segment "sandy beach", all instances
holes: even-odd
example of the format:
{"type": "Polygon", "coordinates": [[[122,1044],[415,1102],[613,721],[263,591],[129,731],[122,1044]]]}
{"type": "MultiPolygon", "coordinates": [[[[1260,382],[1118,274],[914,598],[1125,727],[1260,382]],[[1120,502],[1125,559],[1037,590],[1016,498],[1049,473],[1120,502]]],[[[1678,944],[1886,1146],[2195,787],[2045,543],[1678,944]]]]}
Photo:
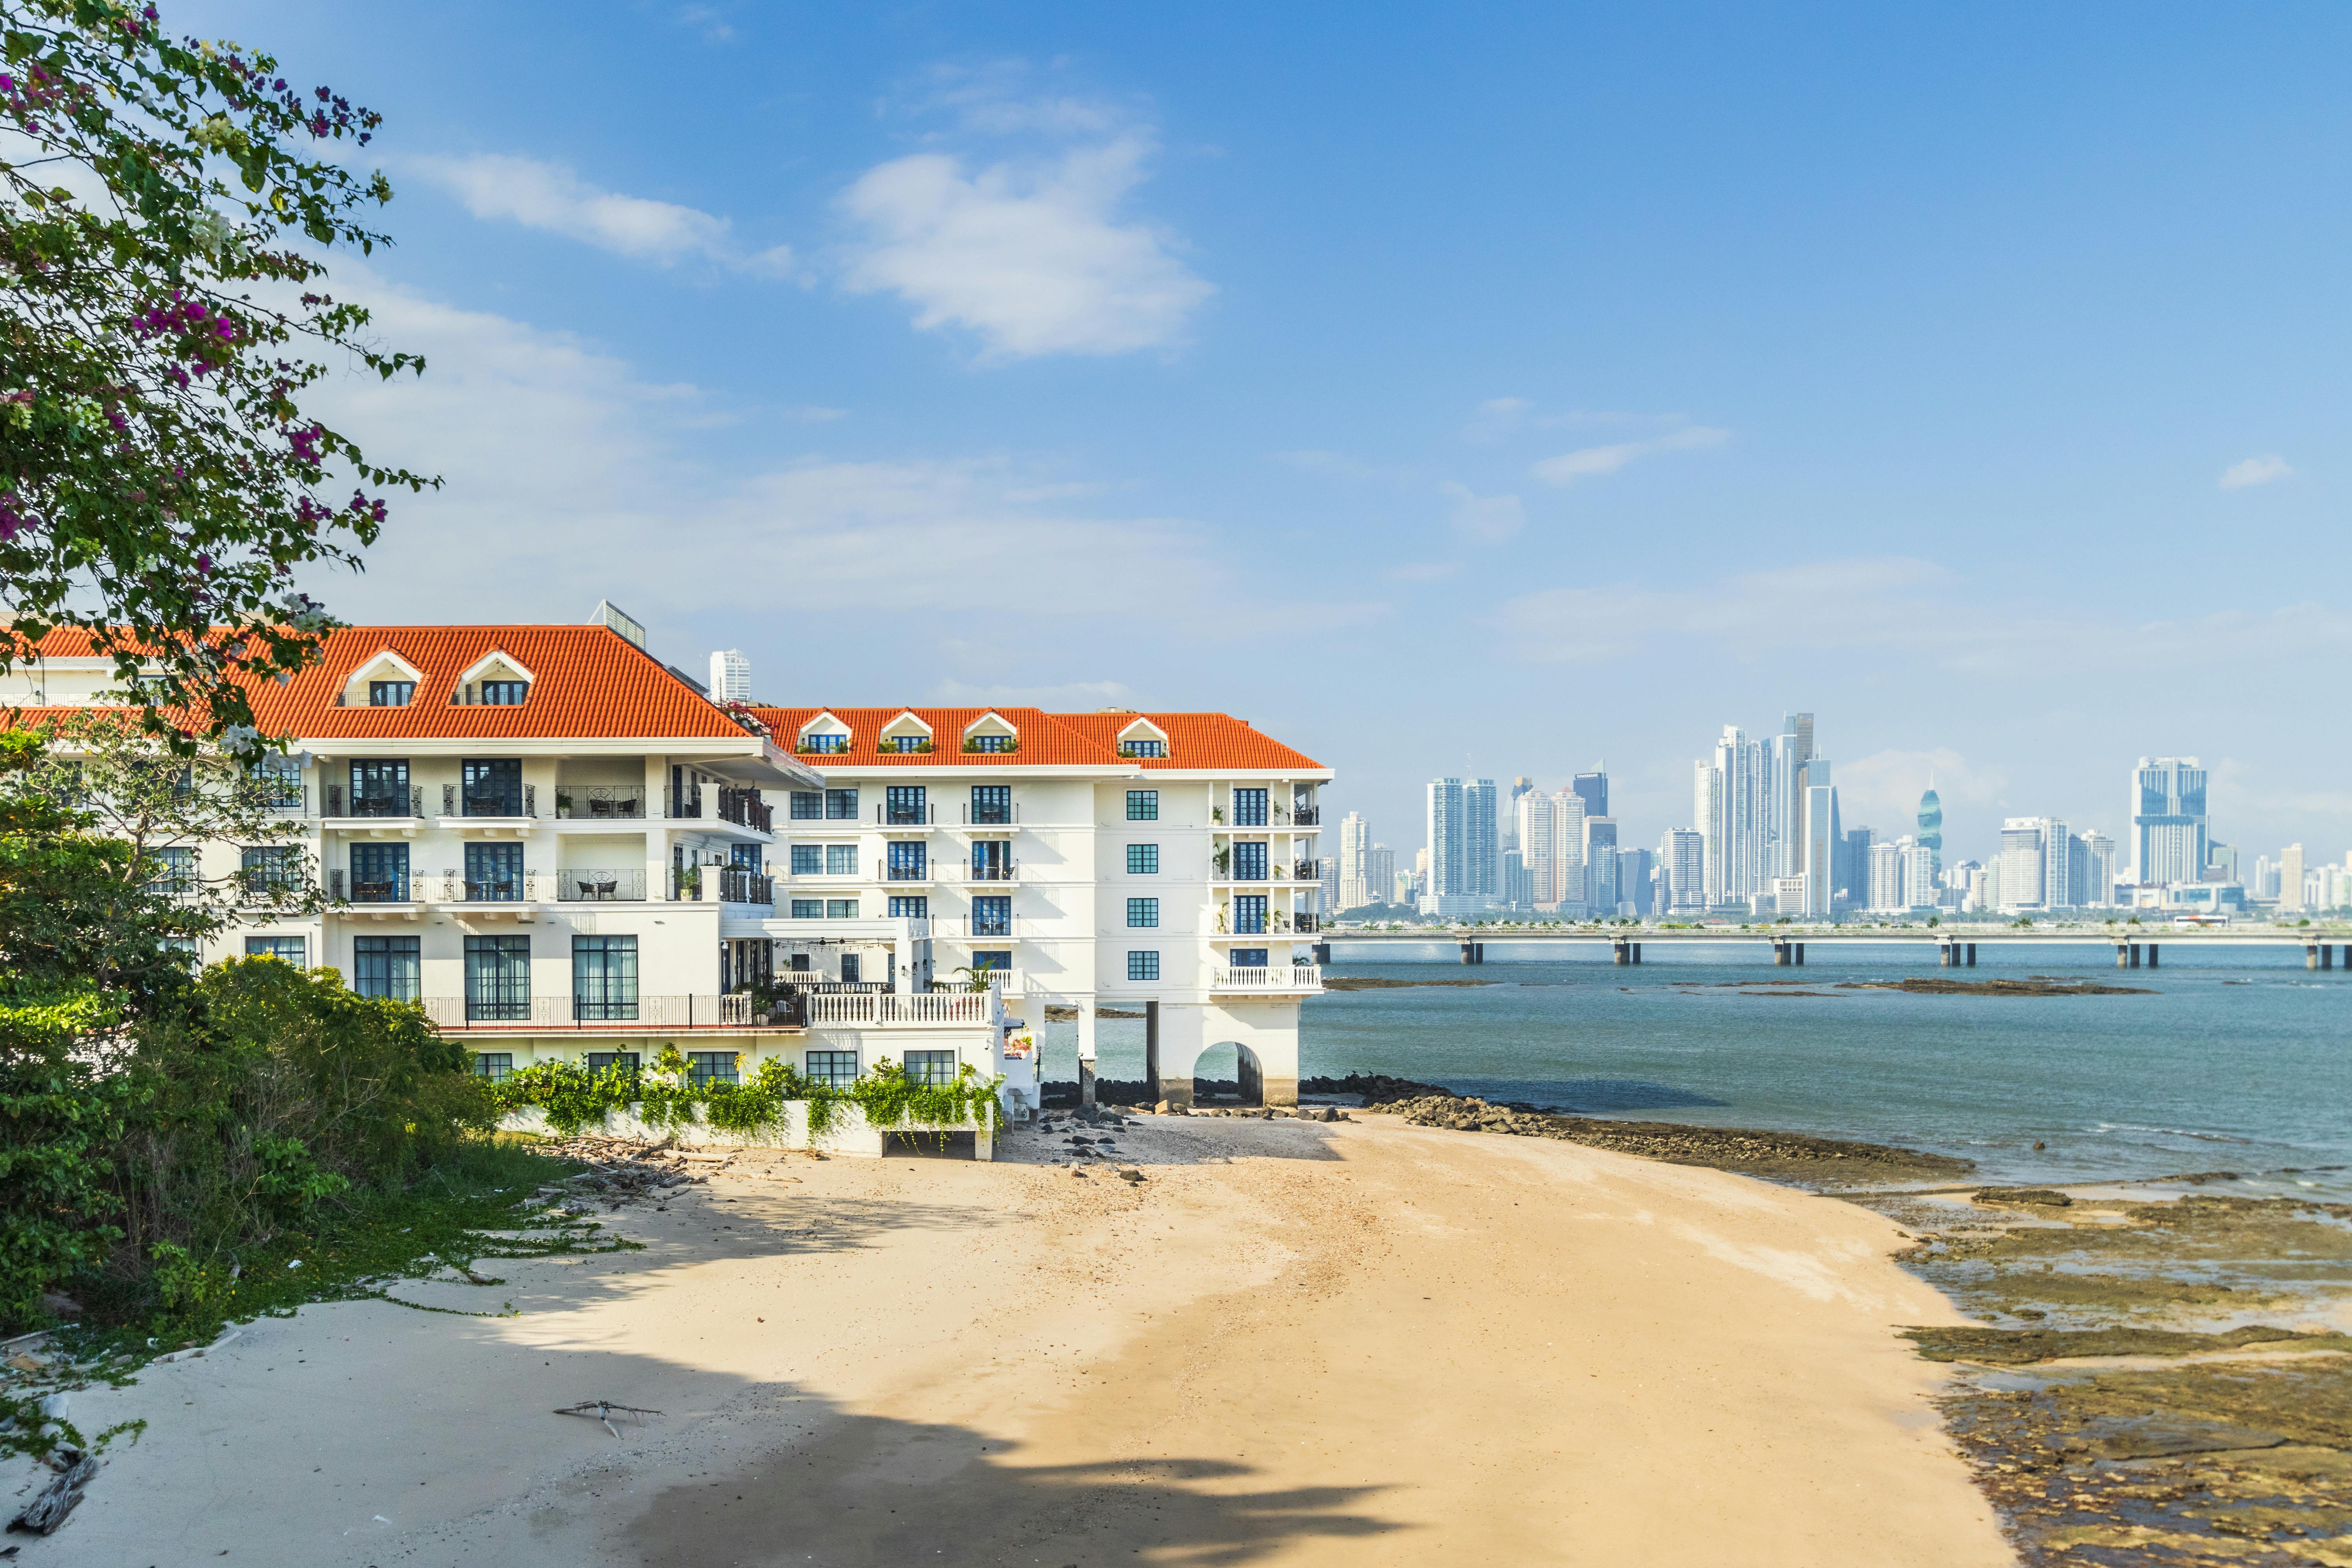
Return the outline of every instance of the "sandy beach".
{"type": "Polygon", "coordinates": [[[1344,1123],[1148,1118],[1118,1143],[1143,1183],[1055,1168],[1059,1143],[1015,1133],[992,1165],[924,1159],[743,1161],[667,1208],[627,1207],[606,1222],[645,1251],[488,1266],[504,1285],[410,1284],[405,1299],[488,1318],[347,1302],[253,1323],[205,1357],[150,1367],[132,1387],[76,1394],[70,1414],[86,1430],[143,1416],[57,1537],[24,1540],[20,1564],[598,1565],[1112,1563],[2001,1564],[2014,1558],[1927,1403],[1941,1376],[1894,1329],[1966,1320],[1887,1258],[1903,1242],[1895,1224],[1856,1206],[1738,1176],[1549,1141],[1418,1128],[1376,1114],[1344,1123]],[[604,1425],[551,1412],[592,1398],[662,1412],[604,1425]]]}

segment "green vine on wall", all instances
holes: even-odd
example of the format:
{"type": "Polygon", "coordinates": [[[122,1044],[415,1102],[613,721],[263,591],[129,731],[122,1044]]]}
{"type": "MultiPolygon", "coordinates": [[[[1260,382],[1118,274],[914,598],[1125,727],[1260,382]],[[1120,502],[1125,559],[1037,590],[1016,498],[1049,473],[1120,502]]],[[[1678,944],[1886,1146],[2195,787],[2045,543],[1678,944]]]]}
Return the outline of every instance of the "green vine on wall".
{"type": "Polygon", "coordinates": [[[942,1086],[918,1082],[887,1057],[845,1088],[818,1082],[778,1058],[766,1059],[749,1081],[692,1083],[684,1057],[667,1046],[648,1070],[639,1072],[617,1066],[593,1072],[576,1062],[541,1062],[517,1070],[489,1088],[500,1113],[536,1107],[544,1113],[549,1129],[562,1136],[604,1125],[614,1113],[632,1111],[648,1126],[676,1131],[701,1122],[716,1130],[748,1135],[783,1125],[789,1102],[804,1101],[811,1142],[837,1128],[842,1106],[862,1109],[868,1125],[878,1129],[945,1128],[974,1123],[992,1132],[1001,1128],[1000,1076],[983,1080],[970,1064],[961,1065],[957,1080],[942,1086]]]}

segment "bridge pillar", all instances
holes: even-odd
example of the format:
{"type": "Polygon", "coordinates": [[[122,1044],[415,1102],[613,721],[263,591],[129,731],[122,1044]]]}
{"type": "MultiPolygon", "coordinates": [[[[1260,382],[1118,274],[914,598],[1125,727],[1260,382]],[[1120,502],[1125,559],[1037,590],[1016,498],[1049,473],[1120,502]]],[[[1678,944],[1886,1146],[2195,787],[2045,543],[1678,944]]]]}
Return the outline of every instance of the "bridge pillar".
{"type": "Polygon", "coordinates": [[[1790,945],[1787,942],[1776,939],[1772,942],[1773,960],[1775,966],[1788,966],[1790,963],[1790,945]]]}
{"type": "Polygon", "coordinates": [[[2152,968],[2158,966],[2158,944],[2152,942],[2147,944],[2147,966],[2152,968]]]}
{"type": "Polygon", "coordinates": [[[1475,955],[1475,944],[1468,941],[1462,941],[1460,944],[1460,963],[1465,965],[1475,963],[1477,960],[1475,955]]]}
{"type": "Polygon", "coordinates": [[[2315,971],[2319,968],[2318,949],[2316,944],[2306,943],[2306,969],[2315,971]]]}
{"type": "Polygon", "coordinates": [[[1332,963],[1331,954],[1331,944],[1328,942],[1318,942],[1311,945],[1312,960],[1318,965],[1328,966],[1332,963]]]}
{"type": "Polygon", "coordinates": [[[2135,942],[2129,944],[2129,954],[2130,967],[2137,968],[2141,965],[2141,947],[2139,943],[2135,942]]]}
{"type": "Polygon", "coordinates": [[[1949,942],[1939,943],[1939,967],[1952,967],[1958,963],[1958,952],[1957,944],[1949,942]]]}
{"type": "MultiPolygon", "coordinates": [[[[1631,943],[1631,957],[1633,964],[1639,965],[1642,962],[1642,944],[1638,942],[1631,943]]],[[[2347,945],[2347,967],[2352,967],[2352,945],[2347,945]]]]}
{"type": "Polygon", "coordinates": [[[2334,952],[2332,943],[2321,943],[2320,948],[2321,962],[2320,966],[2322,970],[2331,970],[2333,966],[2334,952]]]}
{"type": "Polygon", "coordinates": [[[1621,966],[1628,965],[1631,962],[1631,943],[1622,938],[1612,941],[1612,958],[1615,964],[1621,966]]]}
{"type": "Polygon", "coordinates": [[[2116,946],[2116,963],[2118,968],[2128,967],[2128,943],[2118,942],[2116,946]]]}
{"type": "Polygon", "coordinates": [[[1805,947],[1803,942],[1800,942],[1793,944],[1794,963],[1798,966],[1802,966],[1805,962],[1805,947]]]}
{"type": "Polygon", "coordinates": [[[1969,942],[1966,946],[1966,965],[1972,967],[1977,964],[1977,944],[1969,942]]]}

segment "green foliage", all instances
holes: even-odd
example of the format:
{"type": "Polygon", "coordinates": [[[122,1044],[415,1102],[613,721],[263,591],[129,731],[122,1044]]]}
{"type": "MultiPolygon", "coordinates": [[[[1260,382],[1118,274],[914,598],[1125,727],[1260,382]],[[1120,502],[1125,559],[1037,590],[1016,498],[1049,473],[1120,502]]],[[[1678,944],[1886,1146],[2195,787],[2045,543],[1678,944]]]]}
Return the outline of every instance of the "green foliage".
{"type": "Polygon", "coordinates": [[[374,342],[364,310],[320,292],[323,251],[389,243],[357,220],[365,206],[391,199],[389,182],[352,163],[380,118],[326,89],[289,81],[268,54],[167,35],[152,9],[106,0],[0,0],[0,125],[11,133],[0,179],[0,671],[23,662],[53,626],[87,626],[129,685],[144,667],[156,678],[142,693],[149,722],[179,739],[251,723],[245,684],[310,662],[326,617],[291,582],[304,563],[354,563],[383,521],[383,502],[346,485],[420,488],[432,480],[369,464],[352,440],[304,414],[299,400],[335,363],[360,363],[386,378],[424,364],[374,342]]]}
{"type": "Polygon", "coordinates": [[[541,1110],[551,1131],[564,1135],[604,1125],[613,1114],[632,1111],[650,1126],[679,1129],[701,1122],[715,1129],[747,1135],[783,1126],[791,1101],[806,1103],[808,1135],[813,1141],[837,1127],[840,1107],[856,1105],[873,1127],[938,1129],[972,1123],[992,1130],[1001,1125],[1000,1078],[984,1079],[967,1063],[952,1085],[918,1084],[898,1064],[885,1058],[846,1089],[818,1083],[780,1058],[769,1058],[746,1082],[695,1085],[686,1079],[686,1063],[672,1046],[642,1075],[614,1068],[594,1074],[572,1062],[539,1063],[515,1071],[490,1088],[490,1096],[500,1113],[533,1107],[541,1110]]]}

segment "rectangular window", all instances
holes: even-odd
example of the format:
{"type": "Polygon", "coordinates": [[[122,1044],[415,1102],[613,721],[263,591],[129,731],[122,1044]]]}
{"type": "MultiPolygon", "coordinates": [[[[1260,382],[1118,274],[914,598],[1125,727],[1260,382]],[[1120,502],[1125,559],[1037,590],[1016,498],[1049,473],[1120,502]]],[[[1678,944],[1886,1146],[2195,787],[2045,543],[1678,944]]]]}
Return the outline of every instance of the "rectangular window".
{"type": "Polygon", "coordinates": [[[1126,792],[1127,803],[1127,821],[1155,821],[1159,819],[1159,791],[1155,790],[1129,790],[1126,792]]]}
{"type": "Polygon", "coordinates": [[[841,981],[845,984],[857,984],[862,982],[862,955],[853,952],[846,952],[842,955],[839,965],[841,981]]]}
{"type": "Polygon", "coordinates": [[[1009,825],[1013,821],[1011,796],[1011,786],[999,784],[971,786],[970,821],[976,825],[1009,825]]]}
{"type": "Polygon", "coordinates": [[[824,917],[825,900],[815,898],[795,898],[790,900],[790,919],[820,919],[824,917]]]}
{"type": "Polygon", "coordinates": [[[1016,749],[1015,737],[1005,735],[985,734],[966,737],[964,749],[971,752],[993,754],[1009,753],[1016,749]]]}
{"type": "Polygon", "coordinates": [[[1166,741],[1158,739],[1135,739],[1119,742],[1118,753],[1123,757],[1164,758],[1167,754],[1166,741]]]}
{"type": "Polygon", "coordinates": [[[976,951],[971,953],[971,967],[977,970],[1011,970],[1013,956],[1010,951],[976,951]]]}
{"type": "Polygon", "coordinates": [[[973,841],[971,847],[972,880],[979,882],[1005,882],[1013,879],[1014,864],[1011,856],[1012,846],[1009,840],[991,838],[973,841]]]}
{"type": "Polygon", "coordinates": [[[351,900],[354,902],[405,902],[410,893],[410,847],[405,843],[353,843],[350,847],[351,900]]]}
{"type": "Polygon", "coordinates": [[[816,875],[823,873],[823,847],[815,844],[793,843],[789,849],[791,873],[795,876],[816,875]]]}
{"type": "Polygon", "coordinates": [[[890,843],[887,847],[887,879],[905,881],[921,881],[928,878],[926,845],[920,841],[890,843]]]}
{"type": "Polygon", "coordinates": [[[928,919],[928,896],[891,896],[888,901],[888,915],[894,919],[928,919]]]}
{"type": "Polygon", "coordinates": [[[805,1053],[805,1075],[817,1085],[836,1089],[848,1089],[854,1085],[858,1076],[858,1058],[856,1051],[840,1050],[812,1050],[805,1053]]]}
{"type": "Polygon", "coordinates": [[[369,705],[378,707],[406,706],[412,701],[415,683],[408,680],[372,680],[369,685],[369,705]]]}
{"type": "Polygon", "coordinates": [[[1126,900],[1128,928],[1156,928],[1160,922],[1160,900],[1156,898],[1130,898],[1126,900]]]}
{"type": "Polygon", "coordinates": [[[832,844],[824,846],[825,874],[837,876],[855,875],[857,871],[858,846],[853,844],[832,844]]]}
{"type": "Polygon", "coordinates": [[[798,747],[803,752],[816,754],[845,754],[849,749],[850,737],[845,733],[814,733],[802,736],[798,747]]]}
{"type": "Polygon", "coordinates": [[[462,762],[462,815],[469,816],[519,817],[523,815],[523,794],[520,759],[468,759],[462,762]]]}
{"type": "Polygon", "coordinates": [[[1012,932],[1011,898],[1007,896],[979,896],[972,899],[970,934],[976,936],[1010,936],[1012,932]]]}
{"type": "Polygon", "coordinates": [[[480,700],[484,705],[521,705],[527,696],[528,683],[519,680],[488,680],[480,683],[480,700]]]}
{"type": "Polygon", "coordinates": [[[1259,881],[1267,880],[1270,847],[1265,842],[1244,841],[1234,844],[1232,847],[1233,879],[1259,881]]]}
{"type": "Polygon", "coordinates": [[[839,920],[854,920],[858,918],[859,900],[854,899],[830,899],[825,901],[825,914],[827,919],[839,920]]]}
{"type": "Polygon", "coordinates": [[[354,942],[354,991],[361,996],[415,1002],[420,997],[420,938],[414,936],[360,936],[354,942]]]}
{"type": "Polygon", "coordinates": [[[530,939],[526,936],[467,936],[464,940],[467,1018],[472,1021],[528,1021],[530,1016],[530,939]]]}
{"type": "Polygon", "coordinates": [[[292,889],[299,885],[299,850],[290,846],[247,848],[241,851],[240,871],[247,891],[255,894],[270,894],[292,889]]]}
{"type": "Polygon", "coordinates": [[[1237,788],[1233,791],[1233,824],[1238,826],[1263,826],[1268,825],[1268,791],[1264,788],[1237,788]]]}
{"type": "Polygon", "coordinates": [[[1160,953],[1156,951],[1129,951],[1127,955],[1127,978],[1130,981],[1157,981],[1160,979],[1160,953]]]}
{"type": "Polygon", "coordinates": [[[243,942],[247,957],[269,956],[300,968],[306,964],[306,938],[299,936],[247,936],[243,942]]]}
{"type": "Polygon", "coordinates": [[[257,804],[272,809],[299,809],[303,804],[300,766],[293,758],[283,756],[267,756],[253,764],[247,774],[247,784],[257,804]]]}
{"type": "Polygon", "coordinates": [[[1237,948],[1231,951],[1230,957],[1231,967],[1262,969],[1267,967],[1269,949],[1237,948]]]}
{"type": "Polygon", "coordinates": [[[756,844],[735,844],[730,850],[730,863],[734,866],[756,874],[764,869],[764,847],[756,844]]]}
{"type": "Polygon", "coordinates": [[[905,1053],[904,1064],[907,1078],[914,1084],[937,1087],[952,1085],[958,1078],[957,1052],[950,1050],[911,1050],[905,1053]]]}
{"type": "Polygon", "coordinates": [[[411,816],[413,809],[408,764],[406,759],[368,759],[353,761],[350,765],[351,813],[352,816],[396,817],[411,816]]]}
{"type": "Polygon", "coordinates": [[[1235,934],[1263,934],[1266,929],[1267,898],[1262,895],[1236,896],[1234,901],[1235,934]]]}
{"type": "Polygon", "coordinates": [[[811,955],[804,952],[787,954],[787,972],[794,973],[806,973],[812,972],[811,955]]]}
{"type": "Polygon", "coordinates": [[[925,753],[934,749],[931,737],[919,734],[903,734],[885,738],[880,745],[883,752],[894,753],[925,753]]]}
{"type": "Polygon", "coordinates": [[[1159,847],[1155,844],[1131,844],[1127,847],[1127,870],[1129,875],[1157,875],[1160,869],[1159,847]]]}
{"type": "Polygon", "coordinates": [[[789,809],[790,819],[802,821],[821,820],[824,816],[824,796],[821,791],[796,791],[791,793],[789,809]]]}
{"type": "Polygon", "coordinates": [[[638,1017],[638,942],[635,935],[575,935],[572,943],[575,1019],[583,1022],[633,1021],[638,1017]]]}
{"type": "Polygon", "coordinates": [[[586,1057],[586,1066],[592,1076],[616,1070],[626,1075],[632,1080],[636,1079],[641,1069],[640,1054],[634,1052],[589,1052],[586,1057]]]}
{"type": "Polygon", "coordinates": [[[148,892],[162,896],[182,895],[194,891],[198,882],[197,849],[191,846],[173,846],[156,850],[157,876],[146,885],[148,892]]]}
{"type": "Polygon", "coordinates": [[[469,843],[465,846],[465,875],[467,901],[518,902],[523,899],[523,846],[519,843],[469,843]]]}
{"type": "Polygon", "coordinates": [[[715,1083],[732,1085],[738,1082],[737,1053],[730,1052],[709,1051],[688,1053],[689,1081],[695,1088],[715,1083]]]}
{"type": "Polygon", "coordinates": [[[825,816],[828,820],[856,820],[858,816],[858,792],[856,787],[829,789],[824,792],[825,816]]]}
{"type": "Polygon", "coordinates": [[[923,825],[928,823],[929,816],[926,786],[888,786],[886,791],[886,822],[894,825],[923,825]]]}
{"type": "Polygon", "coordinates": [[[508,1078],[513,1070],[513,1060],[511,1053],[479,1052],[475,1054],[475,1068],[477,1075],[495,1082],[508,1078]]]}

